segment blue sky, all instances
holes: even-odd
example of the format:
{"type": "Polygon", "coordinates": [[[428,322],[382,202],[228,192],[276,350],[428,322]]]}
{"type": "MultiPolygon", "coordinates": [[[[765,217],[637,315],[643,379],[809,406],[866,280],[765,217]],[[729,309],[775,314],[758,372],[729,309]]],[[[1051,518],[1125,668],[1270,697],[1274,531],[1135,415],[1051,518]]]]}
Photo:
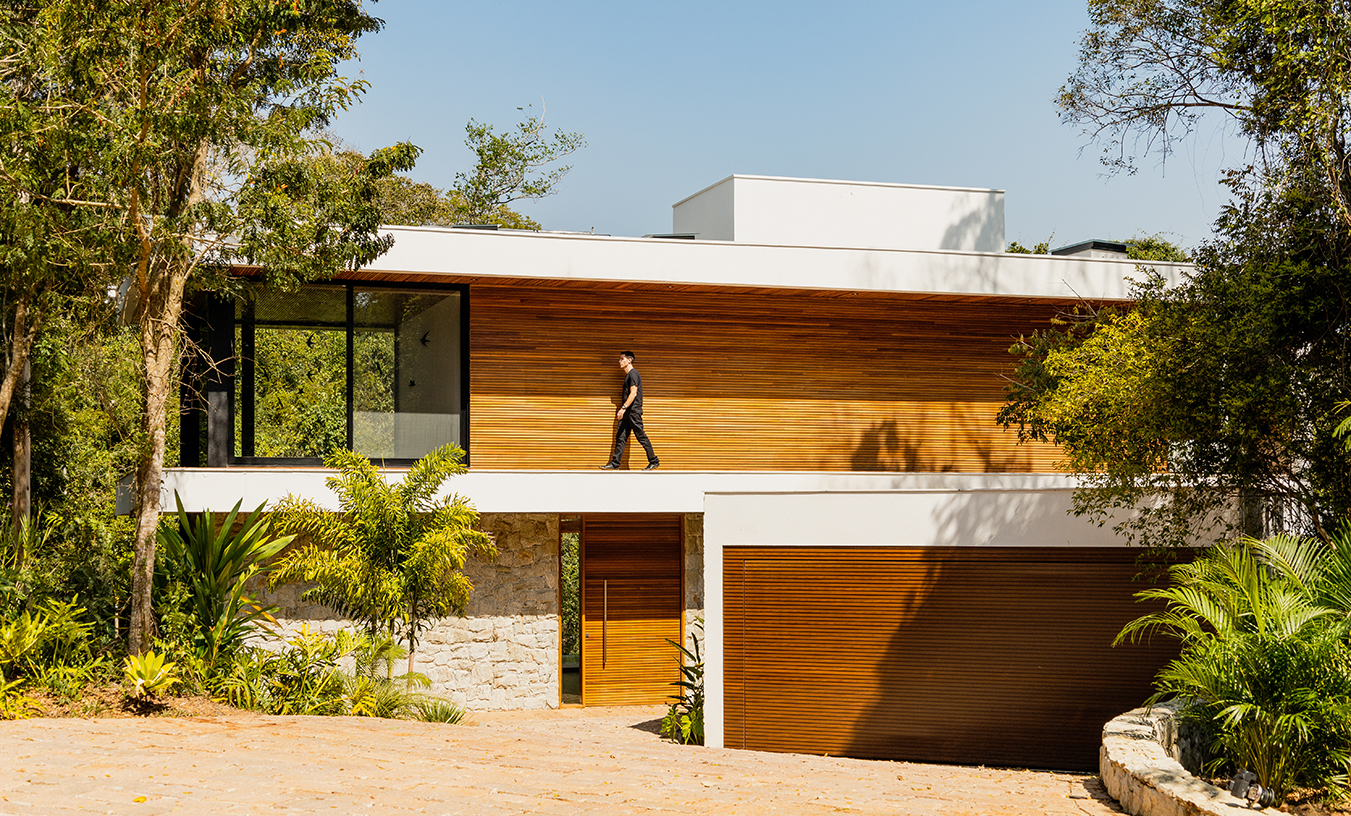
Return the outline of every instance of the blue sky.
{"type": "Polygon", "coordinates": [[[1060,124],[1051,99],[1075,66],[1078,36],[1088,26],[1084,0],[1050,0],[1028,4],[957,0],[945,2],[626,2],[446,2],[386,0],[372,6],[387,28],[361,42],[362,60],[344,68],[372,84],[364,102],[336,119],[333,131],[362,151],[409,139],[425,150],[413,177],[445,188],[472,165],[463,127],[470,117],[508,129],[520,118],[517,106],[547,106],[547,120],[558,129],[584,132],[589,146],[569,159],[574,166],[553,197],[517,206],[545,227],[627,235],[670,231],[672,203],[732,173],[1005,188],[1007,238],[1030,243],[1055,235],[1053,245],[1163,231],[1188,247],[1210,236],[1210,223],[1228,196],[1218,183],[1219,171],[1242,160],[1242,146],[1216,125],[1205,126],[1163,166],[1146,158],[1136,176],[1105,178],[1094,147],[1074,127],[1060,124]]]}

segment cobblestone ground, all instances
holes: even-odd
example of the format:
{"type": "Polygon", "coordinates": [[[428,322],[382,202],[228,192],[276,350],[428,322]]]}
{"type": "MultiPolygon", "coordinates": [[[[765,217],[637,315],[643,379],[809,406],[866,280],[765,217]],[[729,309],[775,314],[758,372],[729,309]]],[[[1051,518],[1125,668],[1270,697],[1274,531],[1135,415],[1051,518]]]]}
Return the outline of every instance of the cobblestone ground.
{"type": "Polygon", "coordinates": [[[460,726],[350,718],[250,716],[97,720],[47,719],[0,723],[0,814],[329,813],[460,814],[804,814],[1119,814],[1093,775],[991,768],[913,764],[677,746],[656,736],[656,707],[482,714],[460,726]]]}

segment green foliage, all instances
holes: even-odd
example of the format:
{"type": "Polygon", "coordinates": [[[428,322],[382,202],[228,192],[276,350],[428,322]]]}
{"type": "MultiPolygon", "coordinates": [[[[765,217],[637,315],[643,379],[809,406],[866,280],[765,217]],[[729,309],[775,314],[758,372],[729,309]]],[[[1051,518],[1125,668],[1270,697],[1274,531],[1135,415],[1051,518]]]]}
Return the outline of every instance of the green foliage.
{"type": "Polygon", "coordinates": [[[289,545],[295,536],[271,537],[271,521],[264,517],[262,504],[236,525],[240,507],[239,501],[217,527],[214,515],[209,510],[190,518],[176,492],[177,526],[161,526],[159,541],[164,550],[169,569],[182,576],[190,589],[190,606],[195,624],[194,644],[198,655],[209,669],[223,656],[235,651],[254,635],[259,624],[273,621],[269,611],[249,595],[249,582],[271,571],[266,563],[289,545]]]}
{"type": "Polygon", "coordinates": [[[269,580],[272,587],[284,582],[314,582],[302,598],[327,605],[364,625],[367,632],[396,631],[415,650],[419,634],[432,617],[462,613],[473,584],[460,571],[469,555],[494,556],[496,551],[488,536],[475,528],[479,517],[467,501],[454,494],[438,501],[436,496],[446,478],[465,471],[460,448],[450,445],[429,453],[413,465],[400,483],[389,484],[370,460],[346,450],[333,453],[324,464],[339,471],[326,482],[337,496],[341,511],[332,514],[311,501],[288,496],[275,507],[277,527],[306,537],[307,541],[283,556],[269,580]]]}
{"type": "Polygon", "coordinates": [[[1030,249],[1026,247],[1017,241],[1010,242],[1006,250],[1007,253],[1018,254],[1030,254],[1045,255],[1050,253],[1050,244],[1054,237],[1053,235],[1044,241],[1037,243],[1030,249]]]}
{"type": "Polygon", "coordinates": [[[465,714],[444,700],[413,690],[430,684],[423,675],[389,676],[392,663],[407,654],[390,635],[379,633],[373,636],[342,630],[328,637],[305,628],[274,650],[247,648],[235,654],[229,671],[216,680],[216,690],[220,697],[234,706],[276,714],[341,715],[393,718],[447,717],[442,722],[458,722],[465,714]],[[346,671],[343,664],[350,664],[354,670],[346,671]]]}
{"type": "Polygon", "coordinates": [[[0,721],[7,720],[24,719],[37,714],[41,711],[37,701],[23,693],[22,680],[5,681],[3,675],[0,675],[0,721]]]}
{"type": "MultiPolygon", "coordinates": [[[[396,175],[377,182],[377,202],[383,223],[410,226],[449,226],[465,223],[484,223],[497,224],[505,228],[537,231],[542,228],[537,222],[501,204],[483,213],[470,213],[464,194],[454,189],[442,191],[427,183],[414,181],[406,176],[396,175]]],[[[345,152],[339,155],[339,160],[348,161],[360,159],[360,154],[345,152]]]]}
{"type": "Polygon", "coordinates": [[[563,588],[560,616],[562,655],[580,655],[580,535],[576,533],[563,533],[561,544],[561,579],[563,588]]]}
{"type": "Polygon", "coordinates": [[[149,650],[139,655],[128,655],[124,668],[126,680],[132,687],[132,696],[137,698],[152,697],[168,692],[170,688],[178,682],[174,663],[165,661],[165,655],[149,650]]]}
{"type": "Polygon", "coordinates": [[[663,734],[682,744],[704,744],[704,665],[700,652],[700,635],[702,631],[702,619],[698,619],[692,628],[699,631],[690,633],[691,646],[687,647],[669,639],[666,641],[680,650],[679,662],[682,679],[672,684],[681,690],[680,694],[670,697],[675,700],[662,720],[661,729],[663,734]]]}
{"type": "Polygon", "coordinates": [[[1087,135],[1105,142],[1103,159],[1110,167],[1134,171],[1134,154],[1155,151],[1167,157],[1177,140],[1187,138],[1208,111],[1237,123],[1239,133],[1253,142],[1252,155],[1266,166],[1259,171],[1273,181],[1278,177],[1320,198],[1343,225],[1351,226],[1348,198],[1351,169],[1344,160],[1351,85],[1345,56],[1351,45],[1351,13],[1343,6],[1326,3],[1234,3],[1200,0],[1088,0],[1090,28],[1082,37],[1078,68],[1061,89],[1057,101],[1063,119],[1083,126],[1087,135]]]}
{"type": "Polygon", "coordinates": [[[543,115],[528,114],[512,133],[496,134],[492,126],[471,119],[466,126],[466,143],[477,157],[474,172],[457,174],[454,190],[463,200],[463,211],[469,221],[476,223],[493,223],[492,219],[510,202],[519,199],[536,199],[553,194],[557,185],[571,168],[565,165],[545,172],[540,169],[585,146],[583,134],[562,132],[549,139],[543,115]]]}
{"type": "Polygon", "coordinates": [[[467,710],[446,700],[438,699],[425,699],[415,704],[416,718],[422,721],[447,724],[457,724],[463,722],[468,716],[467,710]]]}
{"type": "Polygon", "coordinates": [[[1075,497],[1076,509],[1145,544],[1169,546],[1242,532],[1258,533],[1261,508],[1284,507],[1286,526],[1306,519],[1303,532],[1317,535],[1351,511],[1351,455],[1335,436],[1338,403],[1351,396],[1351,351],[1340,339],[1351,327],[1340,267],[1319,262],[1314,251],[1303,261],[1257,246],[1261,238],[1235,234],[1232,242],[1202,248],[1195,272],[1181,285],[1166,289],[1157,278],[1136,286],[1137,305],[1132,311],[1086,309],[1077,315],[1066,315],[1054,329],[1022,339],[1010,350],[1021,358],[998,422],[1017,429],[1024,439],[1050,440],[1063,447],[1065,468],[1086,475],[1075,497]]]}
{"type": "Polygon", "coordinates": [[[1156,699],[1175,696],[1191,701],[1186,715],[1212,727],[1216,773],[1227,764],[1250,769],[1281,797],[1295,787],[1325,788],[1337,793],[1345,788],[1347,763],[1351,760],[1351,645],[1348,641],[1351,608],[1340,605],[1351,595],[1345,550],[1351,538],[1343,538],[1341,552],[1320,542],[1281,536],[1260,542],[1250,539],[1211,548],[1191,562],[1171,566],[1171,584],[1137,593],[1138,598],[1165,602],[1165,608],[1129,623],[1118,637],[1118,642],[1160,632],[1182,641],[1182,654],[1158,674],[1156,699]]]}
{"type": "Polygon", "coordinates": [[[1187,253],[1174,243],[1164,238],[1162,234],[1137,236],[1124,242],[1127,247],[1127,258],[1134,260],[1159,261],[1185,263],[1191,260],[1187,253]]]}

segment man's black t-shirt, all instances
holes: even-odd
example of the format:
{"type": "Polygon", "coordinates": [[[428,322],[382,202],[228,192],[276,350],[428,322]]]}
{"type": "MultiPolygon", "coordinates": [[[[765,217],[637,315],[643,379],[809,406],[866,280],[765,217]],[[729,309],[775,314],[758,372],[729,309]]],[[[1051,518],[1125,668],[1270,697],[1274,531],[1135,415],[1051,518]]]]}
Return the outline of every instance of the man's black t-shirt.
{"type": "Polygon", "coordinates": [[[636,368],[631,368],[627,373],[621,393],[621,407],[623,406],[632,387],[637,386],[637,393],[635,399],[626,411],[629,415],[639,415],[642,411],[643,394],[641,376],[636,368]]]}

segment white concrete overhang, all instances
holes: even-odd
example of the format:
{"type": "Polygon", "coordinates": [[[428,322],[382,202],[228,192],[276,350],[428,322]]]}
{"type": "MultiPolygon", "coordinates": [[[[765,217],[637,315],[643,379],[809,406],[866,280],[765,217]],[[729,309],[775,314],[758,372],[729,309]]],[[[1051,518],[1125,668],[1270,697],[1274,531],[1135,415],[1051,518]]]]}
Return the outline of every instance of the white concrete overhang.
{"type": "Polygon", "coordinates": [[[1191,268],[1189,264],[1103,260],[1024,254],[771,245],[749,243],[421,227],[389,227],[384,230],[396,240],[392,250],[366,267],[365,271],[453,277],[522,278],[607,282],[776,288],[1066,299],[1117,300],[1130,298],[1130,279],[1142,279],[1150,267],[1171,284],[1178,283],[1191,268]]]}
{"type": "MultiPolygon", "coordinates": [[[[441,493],[463,495],[482,513],[710,513],[710,519],[737,518],[724,542],[749,544],[868,543],[977,545],[995,543],[1084,546],[1088,535],[1096,546],[1109,546],[1114,540],[1089,523],[1066,515],[1077,478],[1066,474],[1026,474],[667,471],[509,471],[473,470],[448,480],[441,493]],[[1036,530],[1013,541],[1008,537],[1011,529],[1036,530]]],[[[323,468],[235,467],[227,468],[172,468],[165,471],[160,508],[171,513],[177,490],[188,512],[225,511],[242,498],[245,509],[292,495],[337,510],[337,499],[324,483],[334,472],[323,468]]],[[[388,468],[384,474],[389,481],[401,480],[407,468],[388,468]]]]}

